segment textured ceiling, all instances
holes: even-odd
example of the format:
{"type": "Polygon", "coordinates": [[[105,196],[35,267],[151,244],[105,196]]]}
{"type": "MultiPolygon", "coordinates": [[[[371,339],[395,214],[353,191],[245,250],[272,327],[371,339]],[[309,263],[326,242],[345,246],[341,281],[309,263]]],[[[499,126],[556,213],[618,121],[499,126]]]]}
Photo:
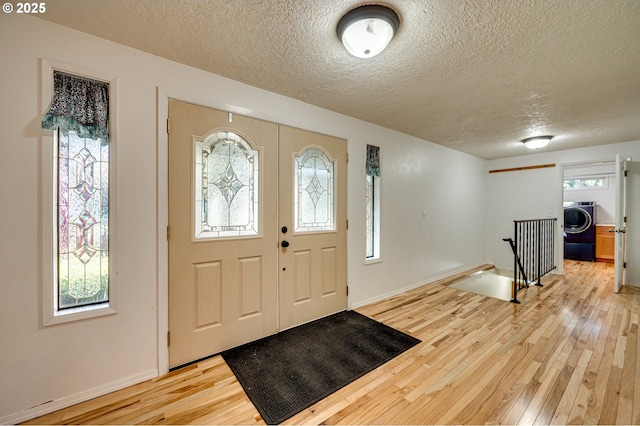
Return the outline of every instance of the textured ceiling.
{"type": "Polygon", "coordinates": [[[502,158],[530,153],[518,140],[535,135],[551,134],[556,136],[546,151],[629,141],[640,139],[640,0],[389,0],[381,3],[393,7],[401,17],[401,28],[384,53],[367,60],[351,57],[336,38],[335,27],[342,15],[364,1],[351,0],[50,0],[41,18],[261,88],[345,114],[486,159],[502,158]]]}

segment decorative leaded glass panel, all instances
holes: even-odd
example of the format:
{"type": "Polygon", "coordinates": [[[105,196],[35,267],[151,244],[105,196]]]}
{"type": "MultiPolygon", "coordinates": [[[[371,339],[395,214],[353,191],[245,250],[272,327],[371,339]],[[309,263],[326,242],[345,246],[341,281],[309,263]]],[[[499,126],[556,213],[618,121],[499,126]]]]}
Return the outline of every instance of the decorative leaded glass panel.
{"type": "Polygon", "coordinates": [[[365,218],[366,240],[366,258],[370,258],[374,257],[374,216],[375,212],[374,197],[374,175],[366,175],[366,213],[365,218]]]}
{"type": "Polygon", "coordinates": [[[108,248],[109,232],[109,145],[103,144],[98,139],[82,138],[71,130],[67,135],[59,131],[58,144],[58,241],[57,245],[58,257],[58,309],[64,309],[91,304],[108,302],[109,264],[108,248]]]}
{"type": "Polygon", "coordinates": [[[334,163],[322,150],[315,148],[309,148],[295,156],[294,169],[295,195],[294,205],[295,219],[295,232],[306,232],[335,230],[334,163]]]}
{"type": "Polygon", "coordinates": [[[195,180],[195,239],[204,239],[228,237],[250,236],[259,235],[259,194],[258,190],[259,164],[259,151],[252,148],[250,144],[240,136],[232,132],[217,132],[203,141],[195,140],[194,160],[195,180]]]}

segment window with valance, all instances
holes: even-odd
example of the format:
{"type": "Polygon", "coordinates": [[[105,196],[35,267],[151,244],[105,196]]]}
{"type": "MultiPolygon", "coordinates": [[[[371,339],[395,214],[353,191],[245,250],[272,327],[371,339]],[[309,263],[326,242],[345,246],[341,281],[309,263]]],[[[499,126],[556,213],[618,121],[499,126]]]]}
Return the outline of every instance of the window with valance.
{"type": "Polygon", "coordinates": [[[53,71],[53,97],[51,105],[42,120],[42,128],[54,131],[54,206],[57,225],[54,230],[54,268],[56,279],[54,294],[55,313],[60,314],[66,310],[93,305],[103,305],[109,303],[109,220],[110,158],[109,135],[109,84],[61,72],[53,71]]]}

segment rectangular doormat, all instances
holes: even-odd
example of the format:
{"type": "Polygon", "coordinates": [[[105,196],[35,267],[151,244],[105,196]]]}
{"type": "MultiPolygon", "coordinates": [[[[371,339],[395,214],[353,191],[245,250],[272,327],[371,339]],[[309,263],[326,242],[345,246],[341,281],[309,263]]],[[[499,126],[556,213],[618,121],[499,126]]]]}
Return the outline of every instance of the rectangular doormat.
{"type": "Polygon", "coordinates": [[[419,343],[417,339],[354,311],[344,311],[223,352],[222,356],[267,424],[278,424],[307,408],[358,378],[380,366],[419,343]]]}

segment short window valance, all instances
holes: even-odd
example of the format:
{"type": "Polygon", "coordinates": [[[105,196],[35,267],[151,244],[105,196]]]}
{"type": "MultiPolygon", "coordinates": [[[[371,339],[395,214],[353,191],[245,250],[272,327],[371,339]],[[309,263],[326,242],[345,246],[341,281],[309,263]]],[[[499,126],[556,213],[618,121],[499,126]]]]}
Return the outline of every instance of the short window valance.
{"type": "Polygon", "coordinates": [[[66,134],[70,131],[74,131],[81,137],[85,138],[98,139],[104,144],[108,143],[109,137],[109,84],[63,73],[54,70],[54,92],[52,104],[42,120],[42,128],[52,130],[59,128],[66,134]]]}
{"type": "Polygon", "coordinates": [[[379,154],[380,148],[376,146],[367,145],[366,166],[366,174],[369,176],[380,176],[380,161],[379,154]]]}

